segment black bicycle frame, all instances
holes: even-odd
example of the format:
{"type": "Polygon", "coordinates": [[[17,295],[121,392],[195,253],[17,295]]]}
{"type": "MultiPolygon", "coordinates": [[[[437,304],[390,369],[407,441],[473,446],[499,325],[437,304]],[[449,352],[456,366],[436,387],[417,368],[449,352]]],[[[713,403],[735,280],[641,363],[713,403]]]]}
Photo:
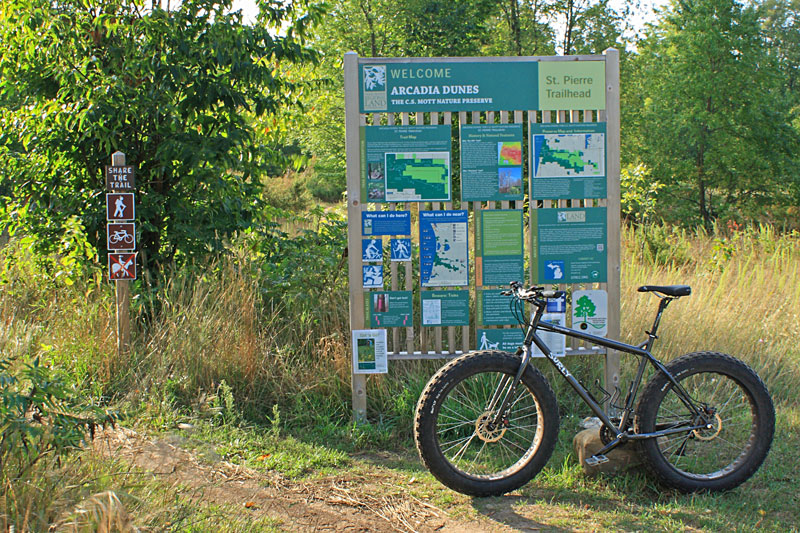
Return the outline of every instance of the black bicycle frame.
{"type": "MultiPolygon", "coordinates": [[[[601,455],[626,440],[651,438],[689,431],[709,428],[709,419],[695,404],[689,395],[659,360],[650,353],[663,312],[674,298],[662,296],[651,332],[647,332],[648,340],[636,346],[597,336],[566,327],[541,321],[546,304],[542,299],[531,302],[536,308],[533,318],[528,326],[523,344],[517,353],[523,357],[518,371],[497,412],[496,425],[501,423],[511,399],[531,358],[531,346],[535,344],[613,435],[615,439],[595,455],[601,455]],[[636,375],[629,387],[619,426],[616,426],[609,416],[583,385],[574,377],[537,334],[538,330],[553,332],[580,339],[606,348],[636,355],[642,357],[636,375]],[[675,388],[677,395],[695,417],[695,425],[678,427],[649,433],[629,433],[628,428],[636,397],[648,362],[658,371],[663,372],[675,388]]],[[[492,399],[492,404],[499,400],[508,380],[503,380],[492,399]]]]}

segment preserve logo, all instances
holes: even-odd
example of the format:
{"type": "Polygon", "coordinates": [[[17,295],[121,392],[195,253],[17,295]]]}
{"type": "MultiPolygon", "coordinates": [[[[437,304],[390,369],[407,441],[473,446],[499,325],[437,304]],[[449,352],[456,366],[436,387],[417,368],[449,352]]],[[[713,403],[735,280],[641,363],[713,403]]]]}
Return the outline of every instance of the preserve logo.
{"type": "Polygon", "coordinates": [[[363,89],[363,93],[364,97],[363,102],[365,111],[382,111],[387,109],[386,69],[386,65],[366,65],[362,67],[363,89]]]}

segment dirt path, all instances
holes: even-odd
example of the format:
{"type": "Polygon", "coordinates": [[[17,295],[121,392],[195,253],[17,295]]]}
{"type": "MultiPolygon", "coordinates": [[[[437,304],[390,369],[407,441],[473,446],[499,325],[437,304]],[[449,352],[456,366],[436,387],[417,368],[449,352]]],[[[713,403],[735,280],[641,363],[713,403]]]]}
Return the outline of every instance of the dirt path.
{"type": "Polygon", "coordinates": [[[407,481],[400,476],[384,469],[375,469],[367,475],[349,473],[302,481],[289,480],[275,473],[256,471],[212,457],[201,458],[181,446],[178,439],[163,438],[151,439],[125,428],[118,428],[103,433],[95,442],[102,453],[124,460],[154,475],[183,494],[210,503],[242,506],[251,513],[280,521],[280,527],[288,531],[407,532],[440,532],[467,533],[511,531],[537,531],[538,527],[525,526],[509,527],[514,517],[483,517],[454,519],[444,510],[411,495],[406,487],[407,481]]]}

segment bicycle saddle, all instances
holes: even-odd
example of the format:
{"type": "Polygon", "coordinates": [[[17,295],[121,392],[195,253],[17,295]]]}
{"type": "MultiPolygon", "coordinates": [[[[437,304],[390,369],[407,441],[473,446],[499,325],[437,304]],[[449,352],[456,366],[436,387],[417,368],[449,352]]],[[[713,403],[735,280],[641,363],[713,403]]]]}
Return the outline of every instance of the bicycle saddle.
{"type": "Polygon", "coordinates": [[[674,297],[687,296],[691,294],[691,287],[687,285],[654,286],[648,285],[638,287],[638,292],[655,292],[674,297]]]}

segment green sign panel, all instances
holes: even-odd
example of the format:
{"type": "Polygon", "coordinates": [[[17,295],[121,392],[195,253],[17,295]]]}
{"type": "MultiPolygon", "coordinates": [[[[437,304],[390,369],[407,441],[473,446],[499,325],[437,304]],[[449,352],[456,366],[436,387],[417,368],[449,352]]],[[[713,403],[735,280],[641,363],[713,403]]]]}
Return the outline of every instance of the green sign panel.
{"type": "Polygon", "coordinates": [[[412,291],[377,291],[365,294],[365,301],[370,321],[370,327],[375,328],[404,327],[411,327],[413,323],[412,291]]]}
{"type": "Polygon", "coordinates": [[[438,201],[451,201],[451,129],[449,125],[395,127],[389,126],[366,126],[361,128],[361,144],[362,174],[361,183],[362,201],[375,202],[438,201]]]}
{"type": "Polygon", "coordinates": [[[434,290],[434,291],[421,291],[422,313],[422,326],[462,326],[469,325],[469,290],[434,290]]]}
{"type": "Polygon", "coordinates": [[[381,112],[521,110],[532,109],[560,110],[565,109],[605,109],[605,61],[547,61],[539,62],[527,60],[503,61],[487,61],[483,58],[463,58],[451,61],[439,59],[390,62],[377,57],[359,65],[360,113],[381,112]]]}
{"type": "Polygon", "coordinates": [[[477,315],[482,325],[516,325],[517,321],[512,311],[511,307],[512,297],[501,295],[502,290],[481,290],[477,303],[477,315]]]}
{"type": "Polygon", "coordinates": [[[478,350],[499,350],[509,352],[515,352],[522,344],[524,340],[524,333],[519,329],[477,329],[477,342],[478,350]]]}
{"type": "Polygon", "coordinates": [[[479,240],[478,247],[481,253],[480,274],[483,285],[507,285],[512,281],[522,281],[524,277],[523,236],[523,210],[482,210],[478,236],[479,240]]]}
{"type": "Polygon", "coordinates": [[[360,112],[465,111],[528,109],[537,109],[538,97],[538,66],[537,62],[509,61],[462,60],[449,62],[440,61],[386,62],[376,59],[373,63],[360,65],[359,71],[360,89],[360,112]]]}
{"type": "Polygon", "coordinates": [[[534,199],[605,198],[607,194],[606,177],[606,123],[549,123],[547,124],[531,124],[530,131],[532,190],[534,199]]]}
{"type": "Polygon", "coordinates": [[[583,110],[596,110],[605,109],[605,61],[548,61],[539,63],[539,106],[535,109],[554,110],[574,109],[583,110]]]}
{"type": "Polygon", "coordinates": [[[481,125],[461,125],[461,201],[484,201],[523,200],[522,124],[483,124],[481,125]]]}
{"type": "Polygon", "coordinates": [[[590,208],[538,209],[532,210],[531,217],[534,239],[533,246],[534,258],[532,262],[533,278],[538,283],[562,283],[607,282],[607,220],[605,207],[590,208]]]}

